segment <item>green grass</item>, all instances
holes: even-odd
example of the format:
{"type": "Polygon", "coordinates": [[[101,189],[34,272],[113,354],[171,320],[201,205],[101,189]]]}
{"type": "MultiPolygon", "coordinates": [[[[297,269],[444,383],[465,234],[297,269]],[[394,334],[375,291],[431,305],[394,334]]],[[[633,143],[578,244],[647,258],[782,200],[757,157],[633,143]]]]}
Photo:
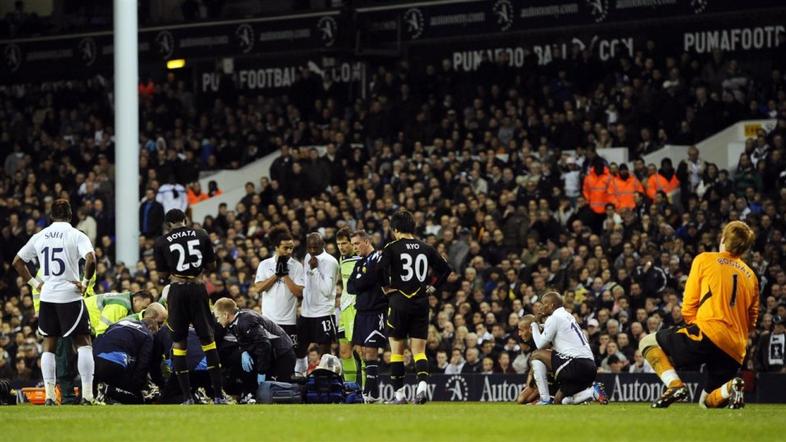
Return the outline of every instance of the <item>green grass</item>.
{"type": "Polygon", "coordinates": [[[451,403],[432,403],[424,406],[302,405],[208,406],[121,406],[89,407],[67,406],[52,408],[34,406],[0,407],[0,441],[26,441],[154,441],[315,441],[367,442],[386,441],[426,442],[435,441],[561,441],[565,440],[596,441],[628,440],[633,441],[765,441],[784,440],[786,425],[786,405],[749,405],[741,410],[703,410],[694,405],[679,404],[665,410],[650,410],[647,404],[628,404],[540,407],[482,403],[461,404],[451,403]]]}

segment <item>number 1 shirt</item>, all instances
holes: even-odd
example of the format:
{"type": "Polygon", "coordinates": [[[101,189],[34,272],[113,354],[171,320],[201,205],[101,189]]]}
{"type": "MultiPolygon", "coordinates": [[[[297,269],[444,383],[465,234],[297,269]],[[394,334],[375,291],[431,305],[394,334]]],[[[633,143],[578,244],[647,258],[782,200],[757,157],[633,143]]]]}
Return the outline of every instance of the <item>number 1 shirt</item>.
{"type": "Polygon", "coordinates": [[[726,252],[707,252],[700,254],[694,258],[684,292],[682,314],[686,323],[694,323],[715,345],[741,364],[745,355],[748,332],[755,326],[759,311],[759,284],[756,275],[741,259],[726,252]]]}

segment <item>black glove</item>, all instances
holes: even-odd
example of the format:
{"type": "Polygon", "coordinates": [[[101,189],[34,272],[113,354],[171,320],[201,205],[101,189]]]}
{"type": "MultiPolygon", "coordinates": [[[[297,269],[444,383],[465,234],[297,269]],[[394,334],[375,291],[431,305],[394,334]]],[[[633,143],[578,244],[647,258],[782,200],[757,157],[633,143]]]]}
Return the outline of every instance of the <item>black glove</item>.
{"type": "Polygon", "coordinates": [[[288,265],[288,258],[283,257],[279,257],[277,261],[276,267],[276,271],[275,275],[281,277],[286,276],[289,274],[288,265]]]}

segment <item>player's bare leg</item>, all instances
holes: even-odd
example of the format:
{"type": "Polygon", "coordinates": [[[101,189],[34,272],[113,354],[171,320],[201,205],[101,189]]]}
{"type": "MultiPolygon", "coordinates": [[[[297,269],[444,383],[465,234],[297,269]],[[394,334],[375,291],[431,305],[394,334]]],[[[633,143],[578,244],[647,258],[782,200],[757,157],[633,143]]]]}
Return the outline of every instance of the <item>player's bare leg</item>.
{"type": "Polygon", "coordinates": [[[403,361],[403,354],[405,347],[405,341],[396,338],[390,337],[389,340],[391,351],[390,363],[391,367],[391,383],[395,391],[395,398],[389,404],[406,404],[407,402],[403,389],[405,368],[403,361]]]}
{"type": "Polygon", "coordinates": [[[45,406],[57,406],[55,391],[56,389],[56,363],[55,354],[57,343],[57,338],[55,337],[45,336],[43,340],[43,350],[41,358],[41,367],[45,390],[45,406]]]}
{"type": "Polygon", "coordinates": [[[652,408],[665,408],[675,402],[683,400],[687,398],[689,393],[683,382],[678,375],[672,363],[661,347],[658,344],[654,333],[646,336],[641,340],[639,348],[643,357],[648,361],[656,373],[667,387],[661,397],[652,404],[652,408]]]}
{"type": "Polygon", "coordinates": [[[551,350],[538,350],[532,353],[530,361],[534,378],[540,398],[539,405],[547,405],[553,403],[549,393],[547,374],[552,371],[551,356],[551,350]]]}
{"type": "Polygon", "coordinates": [[[736,377],[709,393],[709,394],[703,390],[699,401],[700,405],[707,408],[722,408],[727,406],[732,409],[744,408],[744,382],[742,378],[736,377]]]}
{"type": "Polygon", "coordinates": [[[417,376],[418,383],[415,398],[415,403],[419,404],[423,404],[428,401],[428,385],[427,381],[429,377],[429,369],[427,357],[425,353],[426,345],[426,339],[411,338],[410,341],[411,348],[415,365],[415,369],[417,376]]]}
{"type": "Polygon", "coordinates": [[[93,380],[95,368],[93,356],[92,352],[91,339],[89,335],[79,335],[74,337],[74,345],[77,349],[77,366],[81,381],[81,387],[80,391],[82,398],[82,403],[87,405],[98,404],[94,399],[93,394],[93,380]]]}

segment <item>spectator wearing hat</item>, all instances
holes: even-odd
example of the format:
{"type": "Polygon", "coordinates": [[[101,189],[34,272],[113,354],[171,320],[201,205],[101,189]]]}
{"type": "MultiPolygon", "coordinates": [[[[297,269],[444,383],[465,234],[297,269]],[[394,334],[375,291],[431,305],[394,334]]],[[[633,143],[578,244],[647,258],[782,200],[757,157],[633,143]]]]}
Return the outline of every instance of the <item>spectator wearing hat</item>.
{"type": "Polygon", "coordinates": [[[763,333],[759,340],[758,357],[758,370],[765,372],[782,372],[786,373],[786,329],[785,318],[779,315],[775,315],[772,319],[772,331],[763,333]]]}

